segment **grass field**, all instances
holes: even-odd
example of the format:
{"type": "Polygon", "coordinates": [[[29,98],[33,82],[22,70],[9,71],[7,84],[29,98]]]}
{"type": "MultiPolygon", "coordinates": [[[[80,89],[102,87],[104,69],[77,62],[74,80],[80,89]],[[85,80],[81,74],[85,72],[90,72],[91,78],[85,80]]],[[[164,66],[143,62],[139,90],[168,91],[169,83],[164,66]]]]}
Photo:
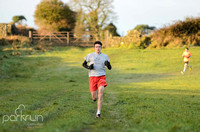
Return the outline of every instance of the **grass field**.
{"type": "MultiPolygon", "coordinates": [[[[92,48],[82,49],[84,48],[67,47],[63,48],[56,48],[52,51],[41,53],[37,53],[28,56],[23,54],[19,57],[11,56],[0,61],[0,122],[0,131],[39,131],[43,132],[72,131],[102,131],[139,131],[151,132],[186,131],[200,131],[200,53],[200,48],[191,48],[192,57],[190,63],[193,69],[191,71],[187,70],[184,76],[179,73],[183,68],[183,60],[181,55],[184,49],[148,49],[144,50],[134,49],[103,49],[102,52],[107,54],[110,58],[113,69],[111,71],[107,70],[107,79],[108,87],[105,88],[104,95],[104,101],[100,119],[95,119],[96,105],[91,99],[88,82],[88,71],[82,67],[83,57],[94,50],[92,48]],[[16,110],[20,104],[24,104],[23,115],[42,115],[44,119],[43,121],[34,122],[29,120],[25,121],[8,121],[3,123],[3,116],[8,115],[13,119],[10,115],[14,115],[16,110]]],[[[11,51],[1,51],[0,55],[9,53],[11,51]]]]}

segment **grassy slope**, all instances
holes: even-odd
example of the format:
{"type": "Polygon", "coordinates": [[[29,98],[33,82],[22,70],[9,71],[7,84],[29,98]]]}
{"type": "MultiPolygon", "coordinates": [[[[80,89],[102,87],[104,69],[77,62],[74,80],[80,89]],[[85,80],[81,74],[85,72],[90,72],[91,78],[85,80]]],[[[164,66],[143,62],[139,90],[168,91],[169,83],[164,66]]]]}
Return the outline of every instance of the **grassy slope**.
{"type": "Polygon", "coordinates": [[[9,115],[14,114],[14,110],[18,107],[19,104],[24,104],[26,107],[23,114],[39,115],[43,115],[45,121],[41,124],[30,124],[30,121],[22,122],[12,122],[0,123],[0,131],[48,131],[116,131],[145,131],[198,131],[200,127],[199,123],[200,119],[200,105],[199,101],[200,93],[200,80],[199,82],[200,73],[199,48],[191,48],[192,55],[191,64],[194,70],[190,71],[188,70],[185,75],[179,74],[183,67],[182,57],[181,56],[183,49],[138,50],[124,49],[104,49],[103,52],[109,55],[113,69],[110,71],[107,70],[107,78],[108,86],[105,90],[104,95],[104,100],[101,119],[95,119],[96,105],[91,99],[88,86],[88,74],[86,69],[82,68],[81,64],[84,56],[93,51],[93,49],[67,48],[60,49],[59,48],[54,51],[45,53],[41,55],[35,55],[20,57],[11,57],[0,61],[1,69],[0,98],[0,121],[2,122],[3,115],[7,114],[9,115]]]}

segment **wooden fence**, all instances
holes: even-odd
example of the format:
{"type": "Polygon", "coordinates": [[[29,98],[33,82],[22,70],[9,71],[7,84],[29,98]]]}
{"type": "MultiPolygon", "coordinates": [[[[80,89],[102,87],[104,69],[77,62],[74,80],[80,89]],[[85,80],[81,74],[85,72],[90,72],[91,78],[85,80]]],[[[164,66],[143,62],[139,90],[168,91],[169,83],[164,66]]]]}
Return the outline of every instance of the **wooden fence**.
{"type": "Polygon", "coordinates": [[[69,45],[69,32],[41,32],[33,31],[29,31],[29,37],[31,41],[31,42],[36,43],[36,42],[49,41],[56,43],[64,44],[65,45],[69,45]]]}
{"type": "Polygon", "coordinates": [[[106,44],[108,41],[109,36],[108,38],[109,32],[107,31],[103,32],[96,34],[98,33],[90,32],[91,31],[84,32],[77,34],[76,34],[72,32],[45,32],[29,31],[29,37],[32,43],[36,43],[44,41],[51,42],[54,44],[52,45],[61,46],[74,46],[89,47],[93,46],[94,41],[99,40],[106,44]]]}

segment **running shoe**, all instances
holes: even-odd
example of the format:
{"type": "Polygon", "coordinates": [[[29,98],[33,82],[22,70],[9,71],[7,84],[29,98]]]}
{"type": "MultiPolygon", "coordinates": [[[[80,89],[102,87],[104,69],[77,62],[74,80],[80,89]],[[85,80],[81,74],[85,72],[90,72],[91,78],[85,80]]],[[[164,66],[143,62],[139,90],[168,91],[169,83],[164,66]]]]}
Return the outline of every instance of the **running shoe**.
{"type": "Polygon", "coordinates": [[[100,118],[100,114],[96,114],[96,118],[100,118]]]}

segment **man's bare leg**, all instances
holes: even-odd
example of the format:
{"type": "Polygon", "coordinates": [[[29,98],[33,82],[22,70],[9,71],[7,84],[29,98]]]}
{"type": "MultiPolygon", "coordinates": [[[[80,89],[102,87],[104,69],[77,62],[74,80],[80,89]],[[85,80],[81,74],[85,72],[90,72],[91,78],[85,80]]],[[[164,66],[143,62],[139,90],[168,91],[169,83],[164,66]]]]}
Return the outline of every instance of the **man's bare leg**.
{"type": "Polygon", "coordinates": [[[186,63],[184,66],[183,72],[185,72],[188,65],[186,63]]]}
{"type": "Polygon", "coordinates": [[[98,96],[97,109],[97,116],[98,114],[100,118],[100,111],[102,106],[103,100],[103,96],[104,86],[100,86],[98,89],[98,96]]]}
{"type": "Polygon", "coordinates": [[[95,92],[91,92],[92,97],[93,101],[96,101],[97,99],[97,91],[93,91],[95,92]]]}
{"type": "Polygon", "coordinates": [[[188,65],[190,71],[192,69],[190,65],[188,65]]]}

